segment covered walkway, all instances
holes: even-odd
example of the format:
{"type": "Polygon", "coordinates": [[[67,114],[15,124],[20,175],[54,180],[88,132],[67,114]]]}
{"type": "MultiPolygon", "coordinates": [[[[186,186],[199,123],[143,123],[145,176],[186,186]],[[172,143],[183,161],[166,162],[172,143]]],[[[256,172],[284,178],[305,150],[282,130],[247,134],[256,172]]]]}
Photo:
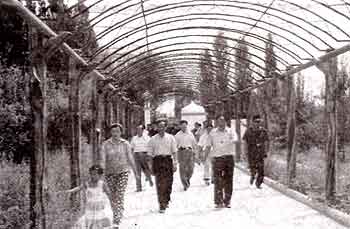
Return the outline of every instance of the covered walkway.
{"type": "Polygon", "coordinates": [[[213,185],[209,186],[205,186],[202,181],[202,168],[197,165],[192,182],[191,188],[185,193],[181,187],[178,172],[174,177],[172,200],[169,208],[165,214],[159,214],[155,189],[147,186],[145,191],[141,192],[135,192],[135,182],[132,176],[130,180],[128,191],[126,198],[126,209],[124,219],[120,229],[156,229],[154,228],[181,229],[185,228],[194,229],[211,229],[215,228],[226,229],[238,228],[255,229],[309,229],[313,228],[322,229],[344,229],[347,228],[305,205],[265,185],[261,191],[249,185],[249,176],[236,168],[234,178],[234,189],[231,209],[224,209],[216,210],[213,206],[213,185]]]}
{"type": "MultiPolygon", "coordinates": [[[[125,0],[121,1],[101,0],[75,0],[76,4],[65,8],[62,4],[55,17],[35,15],[35,9],[30,10],[16,0],[0,0],[0,4],[15,8],[29,25],[30,49],[31,97],[31,107],[33,111],[35,153],[31,158],[30,208],[32,224],[30,228],[46,228],[46,217],[44,195],[46,189],[47,168],[48,102],[48,68],[53,55],[60,50],[67,56],[69,95],[69,145],[70,165],[66,167],[70,174],[70,187],[76,187],[81,183],[80,162],[82,131],[82,103],[90,104],[88,118],[90,123],[87,127],[91,141],[92,160],[97,161],[101,141],[108,136],[108,127],[115,122],[122,123],[130,136],[132,131],[143,119],[145,105],[150,103],[153,108],[171,96],[196,97],[205,109],[208,119],[212,119],[218,114],[224,114],[227,119],[239,119],[248,115],[250,92],[260,89],[266,103],[276,95],[267,86],[286,79],[288,93],[288,136],[291,140],[290,147],[295,141],[294,83],[288,79],[303,70],[316,66],[325,76],[326,85],[325,98],[328,132],[325,163],[327,167],[325,194],[327,201],[335,195],[336,142],[337,57],[350,51],[349,3],[341,0],[324,1],[316,0],[301,1],[283,0],[213,0],[125,0]],[[79,17],[87,20],[69,32],[62,28],[53,28],[48,21],[54,21],[57,26],[66,21],[71,21],[79,17]],[[66,43],[79,32],[85,32],[89,35],[80,48],[75,49],[66,43]],[[83,101],[82,84],[90,77],[92,82],[88,90],[90,101],[83,101]],[[83,52],[92,44],[96,46],[91,52],[83,52]]],[[[237,225],[247,229],[302,228],[344,228],[321,214],[267,187],[262,190],[253,189],[248,184],[248,177],[236,170],[233,203],[232,209],[213,210],[212,187],[202,187],[200,173],[197,168],[191,189],[187,193],[180,190],[179,179],[175,179],[173,198],[170,209],[163,215],[158,215],[155,189],[149,189],[141,193],[135,193],[132,179],[127,198],[126,213],[122,228],[167,228],[233,228],[237,225]]],[[[297,152],[291,147],[290,154],[295,160],[297,152]]],[[[76,201],[72,199],[72,207],[79,208],[76,201]]]]}

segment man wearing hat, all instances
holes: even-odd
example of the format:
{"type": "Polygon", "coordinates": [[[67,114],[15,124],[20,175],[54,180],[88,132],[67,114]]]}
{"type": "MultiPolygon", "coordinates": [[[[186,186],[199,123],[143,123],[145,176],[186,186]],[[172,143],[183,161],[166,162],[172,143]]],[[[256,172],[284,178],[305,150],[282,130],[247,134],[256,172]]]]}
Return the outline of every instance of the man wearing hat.
{"type": "Polygon", "coordinates": [[[254,115],[252,119],[252,123],[250,127],[246,131],[243,137],[243,151],[246,153],[248,160],[251,176],[250,180],[250,184],[253,185],[256,178],[255,186],[260,189],[264,179],[264,160],[267,156],[268,143],[269,143],[268,133],[265,128],[262,127],[262,120],[260,115],[254,115]]]}

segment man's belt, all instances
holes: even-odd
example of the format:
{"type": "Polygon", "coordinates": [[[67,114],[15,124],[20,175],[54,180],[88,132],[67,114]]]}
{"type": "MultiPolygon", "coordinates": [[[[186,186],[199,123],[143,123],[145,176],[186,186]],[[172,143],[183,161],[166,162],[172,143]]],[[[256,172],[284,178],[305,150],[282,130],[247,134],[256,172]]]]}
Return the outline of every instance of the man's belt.
{"type": "Polygon", "coordinates": [[[180,147],[177,149],[182,150],[192,150],[192,147],[180,147]]]}

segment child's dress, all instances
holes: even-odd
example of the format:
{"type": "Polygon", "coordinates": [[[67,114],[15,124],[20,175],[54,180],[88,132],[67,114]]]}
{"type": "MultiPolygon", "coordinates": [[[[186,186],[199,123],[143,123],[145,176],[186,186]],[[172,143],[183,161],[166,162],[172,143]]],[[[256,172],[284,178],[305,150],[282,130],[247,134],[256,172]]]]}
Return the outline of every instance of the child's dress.
{"type": "Polygon", "coordinates": [[[99,180],[96,187],[89,187],[87,183],[86,188],[86,202],[84,215],[77,221],[73,227],[73,229],[99,229],[108,228],[112,225],[113,221],[113,213],[109,199],[107,195],[103,189],[103,180],[99,180]]]}

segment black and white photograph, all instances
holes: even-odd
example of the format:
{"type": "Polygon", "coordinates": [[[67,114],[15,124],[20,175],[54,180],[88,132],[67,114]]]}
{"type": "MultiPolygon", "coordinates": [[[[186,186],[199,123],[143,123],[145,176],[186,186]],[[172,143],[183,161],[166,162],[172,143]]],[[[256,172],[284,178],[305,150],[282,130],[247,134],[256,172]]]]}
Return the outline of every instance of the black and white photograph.
{"type": "Polygon", "coordinates": [[[233,229],[347,229],[350,225],[350,0],[0,0],[0,229],[233,229]]]}

